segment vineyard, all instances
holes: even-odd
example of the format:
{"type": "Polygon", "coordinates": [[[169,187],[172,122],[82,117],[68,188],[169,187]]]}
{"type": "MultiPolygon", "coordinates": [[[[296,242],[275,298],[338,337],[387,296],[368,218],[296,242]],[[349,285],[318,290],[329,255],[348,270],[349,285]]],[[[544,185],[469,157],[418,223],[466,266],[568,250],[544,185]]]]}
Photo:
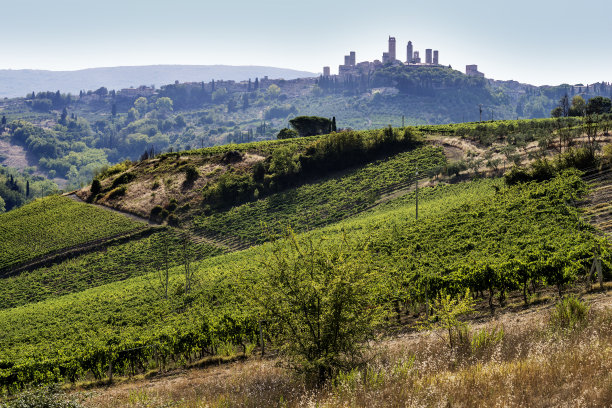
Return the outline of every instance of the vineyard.
{"type": "Polygon", "coordinates": [[[144,229],[148,227],[142,223],[134,221],[122,215],[114,213],[82,203],[78,203],[66,197],[54,196],[38,200],[26,206],[4,214],[0,214],[0,271],[4,271],[40,256],[47,255],[59,250],[144,229]]]}
{"type": "MultiPolygon", "coordinates": [[[[107,245],[101,250],[90,252],[62,262],[36,269],[32,271],[2,279],[0,289],[0,309],[8,309],[73,293],[114,282],[121,281],[149,273],[154,266],[153,261],[160,249],[156,244],[156,238],[163,232],[158,232],[153,235],[123,243],[115,243],[107,245]]],[[[196,259],[198,260],[222,254],[221,250],[204,242],[193,244],[193,251],[197,254],[196,259]]],[[[180,249],[180,242],[171,241],[169,251],[175,255],[180,249]]],[[[169,267],[176,267],[179,263],[178,256],[171,256],[169,260],[169,267]]]]}
{"type": "Polygon", "coordinates": [[[263,199],[234,207],[228,211],[207,216],[196,217],[193,222],[199,230],[215,236],[237,236],[241,241],[253,244],[259,244],[269,239],[268,234],[275,234],[289,224],[297,231],[304,231],[321,227],[341,220],[366,209],[373,205],[383,193],[393,189],[413,185],[417,169],[421,176],[435,175],[446,162],[441,149],[426,147],[417,150],[397,154],[386,159],[371,163],[342,176],[308,184],[269,196],[263,199]]]}
{"type": "MultiPolygon", "coordinates": [[[[296,239],[303,241],[322,235],[330,245],[348,235],[351,239],[367,241],[372,261],[379,272],[379,284],[395,287],[394,299],[380,299],[382,304],[392,301],[401,304],[400,313],[407,313],[415,307],[421,308],[440,291],[460,292],[467,288],[488,297],[492,309],[505,301],[505,294],[511,290],[525,291],[525,302],[529,301],[528,293],[535,287],[551,286],[562,292],[565,285],[580,278],[589,265],[597,240],[591,227],[585,223],[571,203],[586,193],[586,187],[577,173],[569,171],[549,181],[506,187],[498,179],[421,189],[419,221],[414,220],[414,197],[409,194],[333,225],[302,234],[296,239]]],[[[170,297],[159,296],[156,275],[152,273],[19,307],[0,311],[0,387],[6,392],[18,390],[26,384],[76,380],[82,377],[104,379],[110,368],[116,374],[133,374],[152,367],[162,368],[174,364],[181,365],[194,358],[217,353],[228,347],[243,347],[256,341],[258,320],[244,300],[251,289],[240,278],[247,274],[254,283],[261,274],[261,263],[270,253],[270,243],[244,251],[205,259],[197,264],[197,284],[185,294],[183,268],[175,266],[170,277],[170,297]]],[[[608,247],[601,248],[605,274],[610,274],[608,247]]]]}

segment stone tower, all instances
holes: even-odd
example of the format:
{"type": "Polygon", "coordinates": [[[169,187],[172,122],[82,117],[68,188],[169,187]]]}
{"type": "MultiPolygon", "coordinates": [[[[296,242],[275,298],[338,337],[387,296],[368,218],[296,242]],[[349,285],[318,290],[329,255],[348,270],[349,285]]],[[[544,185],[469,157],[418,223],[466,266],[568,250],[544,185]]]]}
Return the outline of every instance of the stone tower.
{"type": "Polygon", "coordinates": [[[432,49],[426,49],[426,64],[432,64],[432,49]]]}
{"type": "Polygon", "coordinates": [[[396,41],[395,37],[390,36],[388,42],[389,48],[388,52],[388,56],[389,62],[394,63],[396,60],[396,41]]]}
{"type": "Polygon", "coordinates": [[[434,50],[433,53],[433,63],[434,65],[438,65],[439,63],[439,52],[438,50],[434,50]]]}
{"type": "Polygon", "coordinates": [[[406,62],[408,63],[412,63],[414,58],[413,53],[413,45],[411,41],[409,41],[407,45],[407,57],[406,62]]]}

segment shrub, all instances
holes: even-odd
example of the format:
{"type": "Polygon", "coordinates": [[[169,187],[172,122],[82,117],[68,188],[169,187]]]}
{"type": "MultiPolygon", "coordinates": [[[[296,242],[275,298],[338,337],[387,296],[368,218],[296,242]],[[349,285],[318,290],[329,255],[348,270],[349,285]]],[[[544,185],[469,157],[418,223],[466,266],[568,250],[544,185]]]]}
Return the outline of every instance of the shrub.
{"type": "Polygon", "coordinates": [[[178,217],[174,214],[169,214],[167,219],[168,225],[176,227],[180,226],[179,225],[179,221],[178,217]]]}
{"type": "Polygon", "coordinates": [[[94,173],[94,176],[99,179],[104,179],[111,176],[125,171],[131,167],[132,163],[129,159],[123,162],[110,167],[105,167],[101,168],[99,172],[94,173]]]}
{"type": "Polygon", "coordinates": [[[282,128],[277,135],[277,139],[286,139],[298,137],[298,132],[294,130],[287,128],[282,128]]]}
{"type": "Polygon", "coordinates": [[[108,199],[112,199],[120,197],[125,195],[127,188],[126,186],[120,186],[110,191],[108,195],[108,199]]]}
{"type": "Polygon", "coordinates": [[[556,165],[557,169],[560,170],[571,168],[575,168],[583,170],[593,167],[597,164],[597,160],[589,149],[585,148],[579,148],[577,149],[572,149],[564,153],[558,157],[556,165]]]}
{"type": "Polygon", "coordinates": [[[186,176],[186,181],[191,182],[196,180],[199,176],[200,175],[198,170],[197,169],[193,164],[189,164],[189,165],[184,166],[183,171],[185,172],[186,176]]]}
{"type": "Polygon", "coordinates": [[[178,205],[178,204],[175,198],[171,199],[169,203],[166,207],[166,209],[170,212],[174,212],[176,209],[178,205]]]}
{"type": "Polygon", "coordinates": [[[589,307],[579,299],[574,296],[566,296],[561,301],[556,304],[554,309],[551,312],[550,319],[550,323],[553,329],[562,330],[573,330],[582,326],[585,322],[589,311],[589,307]]]}
{"type": "Polygon", "coordinates": [[[514,185],[519,183],[523,183],[531,181],[531,175],[524,169],[517,166],[514,166],[511,170],[507,172],[504,176],[505,183],[508,185],[514,185]]]}
{"type": "Polygon", "coordinates": [[[135,179],[136,177],[134,174],[130,173],[125,173],[120,176],[116,178],[113,182],[111,186],[111,189],[128,183],[135,179]]]}
{"type": "Polygon", "coordinates": [[[152,218],[156,218],[162,214],[163,208],[159,205],[157,205],[151,209],[150,216],[152,218]]]}
{"type": "Polygon", "coordinates": [[[95,196],[100,193],[101,189],[101,184],[99,180],[98,179],[94,179],[92,182],[90,189],[92,196],[95,196]]]}
{"type": "Polygon", "coordinates": [[[319,385],[338,372],[350,370],[363,362],[364,352],[368,346],[368,341],[374,338],[378,326],[384,323],[386,308],[380,305],[380,299],[386,299],[390,292],[390,287],[380,282],[379,272],[373,266],[369,253],[363,244],[345,239],[338,244],[330,245],[323,240],[305,240],[300,242],[290,230],[286,240],[278,240],[260,259],[263,274],[256,283],[251,281],[253,274],[245,273],[245,283],[249,288],[250,299],[268,323],[269,333],[293,368],[312,377],[319,385]]]}

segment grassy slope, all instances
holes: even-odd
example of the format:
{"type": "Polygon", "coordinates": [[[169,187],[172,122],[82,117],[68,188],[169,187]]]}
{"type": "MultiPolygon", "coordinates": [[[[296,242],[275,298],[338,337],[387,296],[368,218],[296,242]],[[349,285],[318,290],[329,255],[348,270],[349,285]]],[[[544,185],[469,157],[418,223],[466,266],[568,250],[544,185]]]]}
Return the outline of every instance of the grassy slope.
{"type": "MultiPolygon", "coordinates": [[[[256,274],[258,258],[266,255],[266,245],[245,251],[207,259],[199,263],[198,290],[205,305],[213,294],[217,298],[216,306],[197,306],[182,314],[175,312],[186,300],[177,295],[165,302],[152,288],[155,277],[151,275],[129,279],[65,296],[0,312],[0,342],[2,349],[0,360],[19,361],[29,358],[45,358],[56,357],[58,352],[69,354],[92,345],[105,343],[113,337],[125,342],[145,341],[163,333],[170,333],[201,324],[202,313],[234,315],[245,312],[240,310],[240,296],[230,284],[233,276],[240,271],[251,270],[256,274]]],[[[483,218],[474,221],[488,223],[499,217],[499,207],[489,213],[487,209],[498,200],[491,185],[499,182],[483,181],[458,186],[438,187],[434,193],[424,193],[420,209],[425,216],[423,222],[415,223],[410,213],[413,207],[407,198],[401,198],[378,211],[372,211],[341,223],[309,233],[315,235],[322,234],[332,239],[344,233],[371,239],[374,243],[390,244],[395,242],[394,234],[404,237],[417,237],[421,231],[430,235],[436,231],[449,231],[460,214],[464,219],[474,218],[474,213],[482,213],[483,218]]],[[[561,242],[586,238],[573,213],[554,213],[551,217],[531,217],[523,212],[517,204],[528,199],[532,191],[523,192],[519,188],[506,192],[511,199],[506,210],[514,209],[511,215],[512,222],[522,225],[529,223],[530,228],[514,231],[508,236],[527,235],[526,239],[549,240],[564,238],[561,242]]],[[[471,235],[464,238],[475,243],[475,249],[456,247],[449,256],[465,257],[467,263],[456,267],[471,266],[471,256],[487,256],[492,260],[501,255],[508,256],[509,252],[483,254],[487,247],[479,244],[478,240],[486,243],[489,236],[483,228],[472,228],[464,230],[471,235]]],[[[181,269],[176,268],[172,277],[173,294],[182,285],[181,269]]],[[[434,270],[445,260],[430,257],[428,267],[434,270]]],[[[445,248],[446,235],[434,237],[440,246],[445,248]]],[[[539,202],[543,210],[550,210],[545,201],[539,202]]],[[[558,251],[567,251],[562,244],[558,251]]],[[[431,241],[430,245],[435,246],[437,242],[431,241]]]]}
{"type": "Polygon", "coordinates": [[[98,239],[105,238],[143,228],[143,223],[134,221],[127,217],[85,204],[76,202],[66,197],[55,196],[39,200],[19,209],[0,215],[0,268],[11,266],[57,250],[89,242],[98,239]]]}

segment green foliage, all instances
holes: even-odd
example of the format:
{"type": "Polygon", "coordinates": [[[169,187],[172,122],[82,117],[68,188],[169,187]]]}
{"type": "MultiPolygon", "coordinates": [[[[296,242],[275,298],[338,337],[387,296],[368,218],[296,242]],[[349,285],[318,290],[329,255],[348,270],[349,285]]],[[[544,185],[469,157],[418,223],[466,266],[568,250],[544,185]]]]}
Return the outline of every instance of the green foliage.
{"type": "Polygon", "coordinates": [[[127,160],[110,167],[106,167],[101,169],[96,174],[96,178],[102,180],[116,174],[124,172],[132,166],[132,161],[127,160]]]}
{"type": "MultiPolygon", "coordinates": [[[[373,205],[383,192],[394,187],[411,185],[417,165],[423,175],[442,164],[445,160],[441,149],[425,147],[409,152],[401,153],[384,160],[377,161],[356,169],[341,177],[310,183],[262,198],[256,201],[233,207],[227,211],[194,218],[194,224],[198,227],[222,236],[237,234],[242,240],[253,243],[261,243],[268,239],[267,232],[262,230],[261,222],[273,231],[280,227],[291,225],[298,231],[302,231],[323,226],[337,221],[364,210],[373,205]]],[[[215,194],[228,190],[228,199],[232,199],[236,196],[229,194],[234,188],[222,187],[237,177],[245,177],[230,174],[221,178],[215,194]]],[[[250,180],[245,179],[244,185],[249,186],[250,180]]],[[[285,158],[282,163],[291,163],[285,158]]],[[[248,191],[245,186],[242,191],[248,191]]]]}
{"type": "Polygon", "coordinates": [[[294,368],[315,378],[321,386],[326,379],[341,371],[347,371],[362,363],[367,342],[374,338],[375,331],[383,322],[386,310],[380,300],[386,298],[390,288],[380,282],[378,273],[364,244],[344,237],[341,241],[326,242],[322,240],[300,240],[289,230],[287,244],[276,244],[259,258],[261,272],[256,283],[252,283],[251,301],[266,320],[269,331],[280,350],[289,360],[294,368]]]}
{"type": "Polygon", "coordinates": [[[442,290],[433,301],[431,305],[431,313],[428,319],[420,324],[420,328],[429,330],[439,328],[445,330],[448,335],[449,346],[451,349],[455,347],[464,328],[466,327],[464,322],[460,321],[460,317],[474,312],[474,306],[475,302],[467,288],[463,295],[453,296],[442,290]]]}
{"type": "Polygon", "coordinates": [[[300,136],[309,136],[325,134],[331,132],[332,121],[328,118],[312,116],[299,116],[289,120],[290,125],[298,132],[300,136]]]}
{"type": "Polygon", "coordinates": [[[67,197],[54,196],[37,200],[16,210],[0,215],[0,270],[52,252],[116,235],[123,234],[143,228],[143,224],[132,220],[122,215],[74,201],[67,197]]]}
{"type": "Polygon", "coordinates": [[[101,192],[102,187],[99,179],[94,179],[92,182],[90,189],[91,194],[95,197],[95,196],[101,192]]]}
{"type": "Polygon", "coordinates": [[[120,186],[113,189],[107,194],[107,198],[112,200],[121,197],[125,195],[127,191],[127,188],[124,184],[120,186]]]}
{"type": "Polygon", "coordinates": [[[575,296],[569,295],[571,296],[566,296],[556,304],[554,309],[550,312],[550,323],[553,328],[557,330],[573,330],[582,327],[586,322],[589,310],[589,306],[575,296]]]}
{"type": "Polygon", "coordinates": [[[590,98],[586,106],[586,113],[590,115],[596,115],[607,114],[611,112],[612,108],[612,101],[608,98],[600,96],[594,96],[596,97],[590,98]]]}
{"type": "MultiPolygon", "coordinates": [[[[471,293],[488,290],[491,294],[520,288],[524,281],[555,285],[561,280],[570,281],[580,275],[591,262],[595,236],[566,201],[584,192],[584,184],[576,173],[563,173],[548,182],[504,187],[500,181],[487,180],[419,190],[420,219],[414,222],[414,196],[409,194],[339,223],[296,238],[305,252],[309,253],[308,241],[313,242],[317,259],[340,273],[353,273],[348,268],[372,272],[373,291],[389,287],[392,291],[372,302],[372,306],[386,308],[390,300],[425,302],[441,293],[458,294],[469,288],[471,293]],[[344,255],[339,248],[347,235],[354,244],[361,242],[359,260],[351,251],[344,255]],[[326,252],[340,255],[324,263],[326,252]]],[[[105,376],[112,360],[114,373],[135,373],[149,368],[156,355],[163,367],[170,361],[186,361],[195,355],[217,352],[217,345],[228,343],[238,346],[255,342],[259,317],[247,299],[266,272],[254,259],[268,260],[277,247],[268,244],[248,250],[206,259],[197,264],[194,290],[185,296],[183,268],[170,269],[170,297],[166,300],[150,288],[154,273],[88,289],[84,291],[0,311],[0,361],[0,389],[16,391],[26,384],[62,381],[88,376],[100,379],[105,376]],[[244,271],[252,285],[242,286],[236,279],[237,271],[244,271]]],[[[286,245],[278,250],[304,275],[308,266],[290,246],[292,241],[282,240],[273,245],[286,245]]],[[[79,275],[67,270],[66,275],[79,275]]]]}
{"type": "Polygon", "coordinates": [[[284,128],[279,131],[279,132],[277,136],[277,139],[289,139],[293,138],[298,137],[298,132],[292,129],[284,128]]]}
{"type": "Polygon", "coordinates": [[[195,181],[200,175],[198,170],[197,169],[193,164],[190,164],[183,167],[183,171],[185,172],[186,180],[186,181],[191,182],[195,181]]]}
{"type": "Polygon", "coordinates": [[[129,172],[125,172],[113,180],[113,181],[110,188],[113,189],[119,186],[122,186],[129,183],[135,179],[136,175],[133,173],[129,172]]]}

